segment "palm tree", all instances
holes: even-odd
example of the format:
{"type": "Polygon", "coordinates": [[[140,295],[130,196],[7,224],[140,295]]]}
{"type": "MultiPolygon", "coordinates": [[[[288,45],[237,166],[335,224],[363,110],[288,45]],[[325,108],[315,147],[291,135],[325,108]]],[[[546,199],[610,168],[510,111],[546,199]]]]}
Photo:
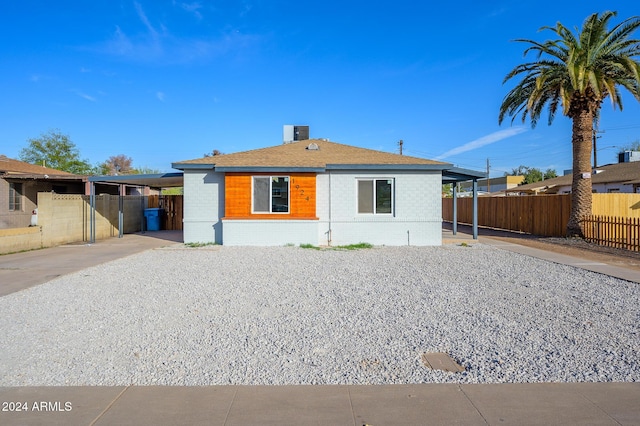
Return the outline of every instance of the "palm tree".
{"type": "Polygon", "coordinates": [[[598,117],[603,100],[609,96],[614,109],[623,107],[619,88],[624,87],[640,102],[640,64],[636,58],[640,55],[640,40],[632,39],[631,35],[640,25],[640,16],[630,17],[608,31],[608,23],[617,13],[608,10],[600,15],[594,13],[585,20],[581,30],[576,28],[574,33],[558,22],[555,27],[542,27],[541,30],[549,30],[555,33],[559,38],[541,43],[521,38],[515,41],[531,44],[524,52],[525,56],[531,51],[537,52],[537,61],[518,65],[506,76],[503,83],[522,74],[522,79],[505,97],[500,108],[499,123],[507,116],[512,116],[512,122],[520,114],[523,122],[530,116],[532,128],[536,125],[542,111],[548,105],[548,125],[552,123],[559,106],[572,121],[573,172],[571,213],[567,228],[567,236],[582,236],[581,217],[591,214],[592,209],[591,156],[594,119],[598,117]]]}

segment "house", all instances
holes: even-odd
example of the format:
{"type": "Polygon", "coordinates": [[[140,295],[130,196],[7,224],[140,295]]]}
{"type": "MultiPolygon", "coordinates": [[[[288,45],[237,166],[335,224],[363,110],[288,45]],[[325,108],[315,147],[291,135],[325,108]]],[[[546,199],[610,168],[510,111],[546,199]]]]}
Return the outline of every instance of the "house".
{"type": "MultiPolygon", "coordinates": [[[[591,174],[592,184],[592,192],[597,193],[640,193],[640,161],[633,161],[606,165],[597,167],[591,174]]],[[[571,192],[572,180],[572,174],[567,174],[562,176],[513,188],[506,191],[507,193],[524,195],[533,194],[567,194],[571,192]]]]}
{"type": "MultiPolygon", "coordinates": [[[[503,176],[494,178],[478,180],[478,191],[485,193],[489,193],[504,192],[505,190],[515,188],[525,180],[525,176],[503,176]]],[[[461,182],[459,186],[459,191],[466,193],[470,192],[472,188],[472,184],[471,180],[466,182],[461,182]]]]}
{"type": "Polygon", "coordinates": [[[54,192],[60,194],[67,194],[71,193],[80,194],[85,194],[85,177],[58,170],[53,169],[16,160],[0,155],[0,229],[28,227],[31,223],[33,210],[37,208],[37,192],[54,192]]]}
{"type": "Polygon", "coordinates": [[[453,169],[452,164],[356,147],[320,139],[291,142],[261,149],[177,162],[171,166],[184,172],[184,214],[183,225],[185,242],[212,242],[228,245],[283,245],[288,244],[341,245],[364,242],[380,245],[440,245],[442,236],[441,188],[445,171],[453,169]]]}

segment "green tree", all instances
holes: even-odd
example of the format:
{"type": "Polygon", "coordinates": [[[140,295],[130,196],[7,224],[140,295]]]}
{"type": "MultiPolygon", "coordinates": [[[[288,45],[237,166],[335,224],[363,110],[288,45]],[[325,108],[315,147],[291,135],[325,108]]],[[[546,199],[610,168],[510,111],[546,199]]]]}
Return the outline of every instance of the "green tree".
{"type": "Polygon", "coordinates": [[[544,173],[544,180],[550,179],[558,177],[556,170],[552,169],[547,169],[544,173]]]}
{"type": "Polygon", "coordinates": [[[511,173],[505,173],[505,176],[524,176],[525,178],[521,184],[522,185],[536,182],[557,177],[557,172],[553,169],[547,169],[544,173],[539,169],[521,165],[516,168],[512,169],[511,173]]]}
{"type": "Polygon", "coordinates": [[[161,171],[157,169],[153,169],[147,166],[142,166],[144,167],[137,167],[132,170],[133,175],[134,174],[159,174],[163,173],[161,171]]]}
{"type": "Polygon", "coordinates": [[[442,196],[445,197],[452,197],[453,193],[453,184],[451,183],[446,184],[442,185],[442,196]]]}
{"type": "Polygon", "coordinates": [[[526,166],[522,165],[521,165],[516,168],[512,169],[511,172],[505,172],[505,176],[522,176],[526,175],[526,174],[530,168],[526,166]]]}
{"type": "Polygon", "coordinates": [[[528,115],[534,128],[544,108],[548,106],[548,123],[551,124],[559,107],[572,121],[572,143],[573,165],[572,198],[570,217],[567,226],[567,236],[583,236],[580,219],[592,211],[592,184],[590,180],[592,140],[594,119],[598,116],[603,100],[609,96],[613,106],[622,109],[621,87],[627,89],[640,102],[640,64],[635,58],[640,55],[640,40],[630,38],[640,24],[640,16],[633,16],[608,30],[609,21],[618,14],[607,10],[600,15],[595,13],[586,18],[580,31],[577,27],[574,33],[559,22],[553,27],[542,27],[541,30],[551,30],[558,38],[540,43],[534,40],[520,39],[516,40],[530,45],[524,52],[525,56],[530,52],[537,53],[537,60],[516,66],[505,78],[504,83],[519,75],[523,78],[505,97],[499,111],[499,124],[508,116],[512,116],[512,122],[519,115],[524,123],[528,115]]]}
{"type": "Polygon", "coordinates": [[[80,159],[79,151],[76,146],[70,139],[68,135],[62,134],[59,130],[55,129],[43,134],[38,138],[28,139],[28,147],[21,150],[19,156],[20,160],[33,164],[43,165],[47,167],[76,174],[91,174],[93,169],[87,160],[80,159]]]}
{"type": "Polygon", "coordinates": [[[184,193],[184,188],[182,187],[173,187],[171,188],[163,188],[161,192],[163,196],[164,195],[183,195],[184,193]]]}
{"type": "Polygon", "coordinates": [[[525,175],[525,179],[522,184],[527,184],[542,181],[544,176],[540,169],[536,168],[530,168],[526,174],[525,175]]]}

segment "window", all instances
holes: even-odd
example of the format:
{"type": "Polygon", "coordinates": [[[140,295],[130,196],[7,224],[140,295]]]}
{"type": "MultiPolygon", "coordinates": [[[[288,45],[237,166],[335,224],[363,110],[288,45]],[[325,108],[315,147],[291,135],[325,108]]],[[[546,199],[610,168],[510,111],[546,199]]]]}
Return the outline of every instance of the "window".
{"type": "Polygon", "coordinates": [[[392,214],[393,210],[393,179],[373,179],[369,180],[361,179],[357,181],[358,199],[358,214],[392,214]]]}
{"type": "Polygon", "coordinates": [[[22,211],[22,183],[9,183],[9,211],[22,211]]]}
{"type": "Polygon", "coordinates": [[[253,177],[253,213],[289,213],[289,176],[260,176],[258,177],[253,177]]]}

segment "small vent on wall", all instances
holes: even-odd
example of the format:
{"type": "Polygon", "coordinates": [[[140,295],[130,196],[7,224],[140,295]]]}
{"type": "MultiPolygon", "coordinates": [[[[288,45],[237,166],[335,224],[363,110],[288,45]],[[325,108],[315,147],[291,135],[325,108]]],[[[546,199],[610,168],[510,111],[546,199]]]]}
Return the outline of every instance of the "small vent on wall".
{"type": "Polygon", "coordinates": [[[308,150],[318,150],[320,149],[318,145],[319,144],[314,143],[310,143],[306,148],[308,150]]]}

